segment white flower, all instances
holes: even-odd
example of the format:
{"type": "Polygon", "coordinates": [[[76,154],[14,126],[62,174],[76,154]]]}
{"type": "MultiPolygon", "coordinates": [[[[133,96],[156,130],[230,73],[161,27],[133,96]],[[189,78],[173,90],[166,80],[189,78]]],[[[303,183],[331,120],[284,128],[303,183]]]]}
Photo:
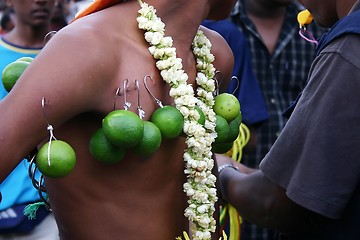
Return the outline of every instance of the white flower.
{"type": "Polygon", "coordinates": [[[162,19],[157,18],[155,19],[151,22],[152,21],[148,22],[151,23],[150,29],[148,30],[155,32],[160,32],[160,33],[164,32],[165,24],[160,20],[162,19]]]}
{"type": "Polygon", "coordinates": [[[148,19],[146,17],[140,16],[138,18],[137,16],[138,26],[140,29],[145,29],[148,22],[148,19]]]}
{"type": "Polygon", "coordinates": [[[171,97],[175,98],[184,95],[193,95],[194,93],[192,86],[189,84],[181,84],[176,87],[171,88],[169,93],[171,97]]]}
{"type": "Polygon", "coordinates": [[[189,95],[183,95],[178,97],[174,100],[175,104],[176,105],[180,105],[178,106],[186,105],[192,107],[194,107],[197,101],[193,96],[189,95]]]}
{"type": "Polygon", "coordinates": [[[181,60],[180,62],[176,57],[172,57],[168,58],[164,60],[159,60],[156,62],[156,66],[159,70],[163,70],[173,68],[176,62],[178,63],[176,64],[181,64],[181,60]]]}
{"type": "Polygon", "coordinates": [[[145,40],[150,43],[150,44],[155,45],[159,44],[161,40],[163,37],[163,35],[161,33],[157,32],[146,32],[145,35],[145,40]]]}
{"type": "MultiPolygon", "coordinates": [[[[161,41],[161,43],[160,44],[164,47],[171,47],[173,43],[173,41],[171,37],[164,37],[161,41]]],[[[173,48],[174,50],[176,49],[174,48],[173,48]]]]}
{"type": "Polygon", "coordinates": [[[214,166],[214,162],[212,156],[211,146],[217,135],[215,131],[216,116],[213,110],[214,100],[215,82],[213,79],[215,75],[215,69],[212,63],[214,60],[214,56],[211,52],[211,43],[200,29],[193,40],[192,49],[196,59],[197,74],[196,78],[197,88],[196,92],[198,98],[195,98],[193,87],[187,83],[188,75],[184,72],[181,59],[176,56],[176,50],[173,46],[173,41],[171,37],[164,35],[165,31],[165,25],[160,18],[156,16],[156,10],[151,6],[139,0],[141,8],[137,19],[139,28],[145,31],[144,37],[150,45],[148,49],[156,61],[156,67],[160,70],[160,74],[164,81],[170,85],[170,90],[169,94],[174,100],[176,108],[180,111],[184,118],[184,131],[187,136],[185,141],[187,145],[183,155],[186,167],[184,171],[187,176],[188,181],[183,185],[184,191],[189,198],[189,205],[185,210],[184,214],[188,219],[194,223],[193,236],[194,240],[211,240],[211,232],[215,232],[216,222],[213,216],[215,210],[214,205],[217,200],[215,184],[216,178],[211,172],[214,166]],[[205,125],[203,126],[197,122],[200,116],[198,112],[193,108],[197,105],[202,110],[205,115],[205,125]]]}

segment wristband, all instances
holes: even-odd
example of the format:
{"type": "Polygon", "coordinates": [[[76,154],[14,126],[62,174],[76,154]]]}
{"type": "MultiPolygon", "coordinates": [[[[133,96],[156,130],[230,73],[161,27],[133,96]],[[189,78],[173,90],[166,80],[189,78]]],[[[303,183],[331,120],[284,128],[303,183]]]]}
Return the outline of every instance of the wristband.
{"type": "Polygon", "coordinates": [[[236,170],[237,172],[238,170],[239,169],[231,164],[225,164],[221,166],[218,168],[218,173],[220,176],[221,171],[225,169],[226,168],[231,168],[236,170]]]}

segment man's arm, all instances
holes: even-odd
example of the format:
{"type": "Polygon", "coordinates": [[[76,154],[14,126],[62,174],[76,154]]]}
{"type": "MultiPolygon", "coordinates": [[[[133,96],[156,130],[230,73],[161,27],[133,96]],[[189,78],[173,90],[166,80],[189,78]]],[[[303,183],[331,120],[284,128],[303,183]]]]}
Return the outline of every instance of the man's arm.
{"type": "MultiPolygon", "coordinates": [[[[50,135],[47,129],[47,121],[53,126],[55,131],[76,116],[82,113],[96,110],[100,108],[102,99],[106,92],[105,88],[111,84],[104,84],[104,79],[112,79],[115,72],[110,70],[115,63],[111,62],[111,57],[107,56],[99,59],[104,48],[95,48],[99,40],[96,34],[87,34],[87,27],[78,28],[76,34],[64,29],[53,37],[24,72],[8,95],[0,101],[0,183],[4,180],[23,158],[36,148],[42,141],[46,141],[50,135]],[[91,54],[83,55],[89,49],[93,49],[91,54]],[[79,37],[80,34],[89,36],[87,38],[79,37]],[[43,97],[45,101],[44,109],[42,105],[43,97]]],[[[113,103],[109,101],[109,107],[113,103]]]]}

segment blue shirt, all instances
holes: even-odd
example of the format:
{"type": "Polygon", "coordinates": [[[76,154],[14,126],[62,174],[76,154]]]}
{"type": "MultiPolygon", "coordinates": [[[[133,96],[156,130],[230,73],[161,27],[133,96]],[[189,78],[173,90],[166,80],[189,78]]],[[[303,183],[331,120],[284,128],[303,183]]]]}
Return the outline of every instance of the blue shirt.
{"type": "MultiPolygon", "coordinates": [[[[38,192],[33,186],[30,177],[29,179],[28,169],[29,163],[24,159],[0,185],[0,191],[2,194],[2,200],[0,204],[0,210],[6,209],[14,205],[35,202],[40,200],[38,192]]],[[[9,63],[13,62],[21,57],[25,57],[26,56],[34,58],[40,51],[42,49],[36,48],[37,49],[29,48],[24,48],[17,46],[5,41],[3,38],[0,38],[0,70],[2,71],[9,63]]],[[[1,80],[0,89],[0,101],[9,93],[5,90],[1,80]]]]}

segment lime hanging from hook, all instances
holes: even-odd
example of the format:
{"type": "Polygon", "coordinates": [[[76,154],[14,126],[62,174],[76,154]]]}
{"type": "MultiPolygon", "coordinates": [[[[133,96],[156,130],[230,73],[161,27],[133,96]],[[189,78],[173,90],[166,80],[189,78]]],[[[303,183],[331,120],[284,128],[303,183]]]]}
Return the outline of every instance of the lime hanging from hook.
{"type": "Polygon", "coordinates": [[[59,178],[63,177],[67,175],[72,171],[76,164],[76,155],[74,150],[69,144],[64,141],[60,140],[51,140],[42,146],[39,150],[36,156],[36,164],[40,172],[45,176],[53,178],[59,178]]]}

